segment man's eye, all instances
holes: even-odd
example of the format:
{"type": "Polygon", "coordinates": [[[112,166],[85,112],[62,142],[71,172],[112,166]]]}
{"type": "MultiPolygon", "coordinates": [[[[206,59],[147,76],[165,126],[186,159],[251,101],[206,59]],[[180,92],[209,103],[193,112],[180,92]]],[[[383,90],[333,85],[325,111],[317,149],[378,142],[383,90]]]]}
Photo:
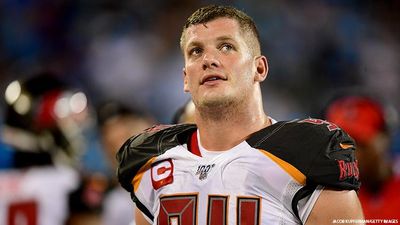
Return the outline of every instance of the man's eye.
{"type": "Polygon", "coordinates": [[[220,48],[221,50],[222,51],[227,52],[233,49],[233,46],[230,44],[223,44],[223,46],[222,44],[220,48]]]}
{"type": "Polygon", "coordinates": [[[197,55],[201,54],[202,50],[202,49],[197,47],[195,48],[194,48],[189,51],[189,55],[197,55]]]}

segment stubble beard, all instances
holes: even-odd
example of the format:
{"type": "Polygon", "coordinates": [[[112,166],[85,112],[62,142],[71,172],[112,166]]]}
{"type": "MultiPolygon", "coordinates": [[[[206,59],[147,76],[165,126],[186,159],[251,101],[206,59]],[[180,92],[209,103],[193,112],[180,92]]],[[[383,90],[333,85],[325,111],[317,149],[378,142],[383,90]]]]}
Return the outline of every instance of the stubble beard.
{"type": "Polygon", "coordinates": [[[233,117],[233,115],[237,113],[240,105],[244,98],[239,97],[229,96],[219,96],[212,99],[206,99],[198,101],[193,100],[197,108],[202,119],[207,121],[214,122],[223,122],[230,121],[233,117]]]}

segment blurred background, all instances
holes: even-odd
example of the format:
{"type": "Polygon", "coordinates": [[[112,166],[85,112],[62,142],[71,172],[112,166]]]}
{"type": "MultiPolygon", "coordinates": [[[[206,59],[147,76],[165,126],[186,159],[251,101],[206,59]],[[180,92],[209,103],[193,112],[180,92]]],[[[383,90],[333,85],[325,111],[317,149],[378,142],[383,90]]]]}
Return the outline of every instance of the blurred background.
{"type": "MultiPolygon", "coordinates": [[[[178,43],[184,21],[197,7],[207,4],[230,4],[243,10],[253,17],[260,30],[263,54],[268,57],[270,69],[268,79],[262,84],[266,111],[275,119],[282,120],[319,115],[323,102],[338,89],[359,88],[368,90],[394,109],[400,109],[400,12],[400,2],[395,0],[376,1],[346,0],[269,1],[255,0],[218,1],[192,0],[157,0],[153,1],[133,0],[114,1],[110,0],[1,0],[0,5],[0,88],[4,94],[8,82],[26,77],[43,70],[55,72],[65,80],[85,91],[89,100],[94,107],[109,99],[113,99],[151,114],[158,123],[170,123],[176,110],[191,97],[183,92],[182,76],[183,60],[178,43]]],[[[0,100],[0,123],[5,107],[4,98],[0,100]]]]}
{"type": "MultiPolygon", "coordinates": [[[[113,99],[134,108],[138,108],[153,118],[156,123],[171,123],[174,113],[191,97],[183,92],[182,76],[183,60],[178,44],[181,30],[187,16],[200,6],[207,4],[228,4],[238,7],[253,17],[261,33],[262,49],[269,61],[269,76],[262,86],[266,110],[270,116],[278,120],[284,120],[319,115],[323,104],[331,95],[343,89],[361,89],[366,90],[381,100],[389,112],[394,112],[400,108],[400,1],[394,0],[306,0],[300,1],[278,0],[234,0],[230,1],[180,0],[155,0],[151,1],[135,0],[1,0],[0,5],[0,89],[3,94],[8,84],[15,79],[22,79],[40,71],[51,71],[85,92],[94,109],[106,100],[113,99]]],[[[82,157],[84,168],[90,171],[100,171],[111,176],[114,172],[106,161],[95,129],[86,135],[89,143],[82,157]]],[[[392,154],[399,150],[398,125],[393,122],[393,137],[392,154]]],[[[6,106],[3,96],[0,103],[0,125],[6,106]]],[[[388,113],[391,121],[397,121],[396,113],[388,113]]]]}
{"type": "Polygon", "coordinates": [[[3,91],[7,82],[30,74],[34,71],[44,68],[56,71],[72,82],[77,83],[87,90],[92,101],[97,102],[105,98],[116,98],[133,105],[139,105],[153,114],[161,122],[169,122],[176,108],[189,97],[182,92],[182,70],[183,64],[178,42],[183,21],[197,6],[209,3],[227,3],[238,7],[253,16],[261,32],[263,53],[269,58],[270,70],[269,78],[263,85],[267,110],[273,116],[278,119],[285,119],[312,114],[315,110],[315,103],[326,93],[341,87],[362,86],[376,92],[399,107],[400,63],[400,2],[395,0],[376,1],[338,0],[303,1],[263,1],[259,0],[241,1],[206,1],[194,0],[144,1],[140,0],[124,1],[98,0],[1,0],[0,5],[0,86],[3,91]]]}
{"type": "Polygon", "coordinates": [[[399,108],[400,104],[400,63],[400,2],[395,0],[373,1],[341,0],[297,1],[259,0],[241,1],[161,0],[149,1],[137,0],[125,1],[97,0],[1,0],[0,5],[0,87],[2,91],[10,80],[30,75],[36,70],[49,69],[57,72],[72,82],[82,86],[87,92],[91,101],[96,103],[106,98],[115,98],[132,105],[138,105],[152,114],[162,123],[169,122],[174,112],[189,96],[182,92],[182,75],[183,59],[180,53],[178,42],[184,20],[196,7],[209,3],[228,3],[242,9],[255,19],[261,33],[263,53],[269,58],[270,70],[268,79],[263,85],[267,111],[278,120],[307,116],[314,113],[318,108],[317,102],[328,92],[341,88],[357,86],[367,88],[399,108]]]}

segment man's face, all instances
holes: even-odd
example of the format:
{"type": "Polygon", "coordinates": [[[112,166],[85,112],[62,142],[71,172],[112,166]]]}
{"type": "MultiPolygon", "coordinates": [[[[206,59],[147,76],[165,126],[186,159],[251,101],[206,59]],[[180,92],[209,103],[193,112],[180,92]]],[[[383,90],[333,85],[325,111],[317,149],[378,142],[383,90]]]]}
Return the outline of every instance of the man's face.
{"type": "Polygon", "coordinates": [[[368,186],[380,185],[382,181],[383,181],[388,177],[391,172],[391,166],[388,157],[388,152],[390,145],[390,138],[388,134],[384,132],[379,132],[365,143],[361,142],[357,143],[357,147],[356,156],[359,162],[359,166],[361,175],[362,182],[368,186]]]}
{"type": "Polygon", "coordinates": [[[247,46],[248,39],[241,31],[239,25],[235,20],[228,18],[219,18],[203,24],[193,25],[187,28],[185,35],[186,39],[183,48],[185,61],[184,74],[184,90],[191,93],[194,102],[197,107],[225,105],[243,100],[249,95],[255,84],[255,76],[257,69],[255,57],[251,54],[250,48],[247,46]]]}

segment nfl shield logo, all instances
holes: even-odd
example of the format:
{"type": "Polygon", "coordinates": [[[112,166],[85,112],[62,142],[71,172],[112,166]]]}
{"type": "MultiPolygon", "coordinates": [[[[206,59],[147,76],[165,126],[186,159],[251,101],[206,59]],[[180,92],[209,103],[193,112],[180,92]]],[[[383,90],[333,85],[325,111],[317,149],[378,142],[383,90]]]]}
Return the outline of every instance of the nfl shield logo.
{"type": "Polygon", "coordinates": [[[210,171],[215,165],[216,164],[212,164],[210,165],[199,165],[198,167],[195,175],[198,175],[199,176],[199,180],[203,180],[207,178],[207,176],[210,171]]]}

